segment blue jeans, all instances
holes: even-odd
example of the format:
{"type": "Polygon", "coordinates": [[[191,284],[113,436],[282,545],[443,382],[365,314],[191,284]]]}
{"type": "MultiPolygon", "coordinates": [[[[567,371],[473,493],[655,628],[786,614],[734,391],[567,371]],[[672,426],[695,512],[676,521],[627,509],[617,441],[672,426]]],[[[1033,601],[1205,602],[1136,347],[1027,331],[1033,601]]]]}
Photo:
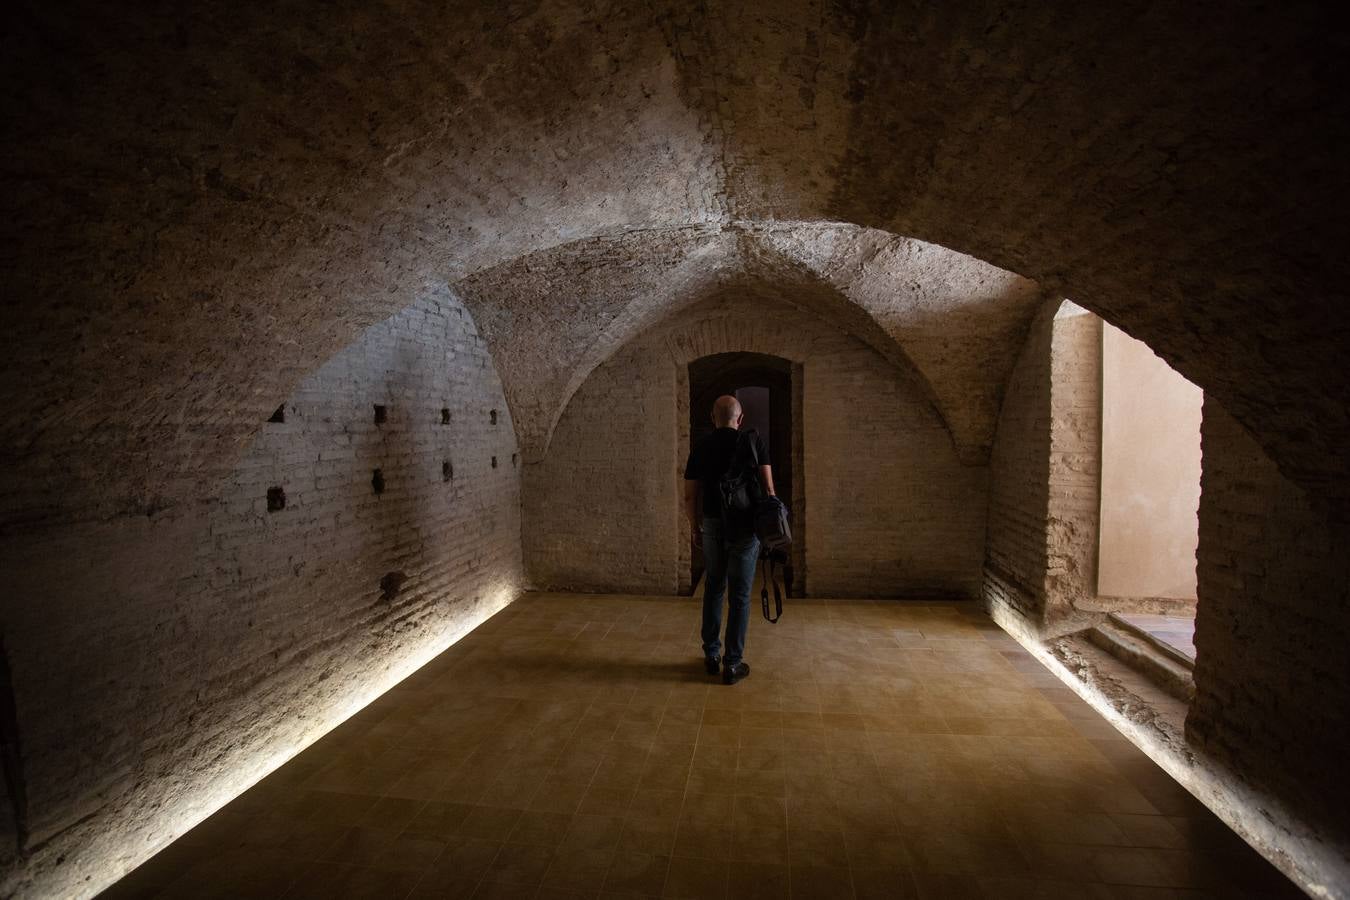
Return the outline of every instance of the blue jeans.
{"type": "Polygon", "coordinates": [[[719,640],[724,597],[729,605],[723,658],[724,664],[733,665],[742,661],[750,610],[750,596],[759,549],[758,539],[752,533],[742,538],[726,539],[722,521],[717,518],[704,518],[702,525],[702,545],[705,562],[705,586],[701,637],[705,656],[718,656],[723,647],[719,640]]]}

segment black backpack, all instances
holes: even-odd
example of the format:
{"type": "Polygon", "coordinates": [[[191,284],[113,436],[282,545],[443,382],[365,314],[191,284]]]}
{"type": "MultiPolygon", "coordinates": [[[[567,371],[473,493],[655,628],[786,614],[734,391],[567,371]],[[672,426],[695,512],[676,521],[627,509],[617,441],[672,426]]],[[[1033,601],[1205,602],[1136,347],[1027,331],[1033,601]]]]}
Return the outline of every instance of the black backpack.
{"type": "Polygon", "coordinates": [[[730,464],[718,483],[722,518],[729,530],[745,533],[754,528],[754,512],[764,496],[758,476],[758,454],[755,446],[757,433],[754,429],[749,429],[738,434],[737,441],[730,464]]]}

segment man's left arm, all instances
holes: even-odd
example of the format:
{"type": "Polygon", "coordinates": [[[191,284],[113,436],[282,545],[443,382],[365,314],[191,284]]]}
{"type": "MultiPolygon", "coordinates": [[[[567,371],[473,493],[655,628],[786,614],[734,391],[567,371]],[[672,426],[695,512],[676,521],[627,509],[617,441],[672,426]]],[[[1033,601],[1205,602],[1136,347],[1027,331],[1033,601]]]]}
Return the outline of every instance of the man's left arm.
{"type": "Polygon", "coordinates": [[[762,463],[758,468],[759,480],[766,496],[776,496],[772,472],[771,460],[767,446],[761,436],[756,435],[757,446],[756,447],[758,458],[762,463]]]}
{"type": "Polygon", "coordinates": [[[759,468],[759,478],[764,491],[767,496],[776,496],[771,465],[761,465],[759,468]]]}

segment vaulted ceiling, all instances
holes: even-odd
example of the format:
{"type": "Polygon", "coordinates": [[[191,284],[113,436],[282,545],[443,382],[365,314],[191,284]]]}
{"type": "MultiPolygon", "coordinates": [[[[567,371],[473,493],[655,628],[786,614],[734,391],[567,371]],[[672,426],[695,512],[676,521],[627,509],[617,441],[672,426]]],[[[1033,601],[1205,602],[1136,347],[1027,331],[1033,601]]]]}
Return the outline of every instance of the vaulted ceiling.
{"type": "Polygon", "coordinates": [[[986,448],[1008,346],[1037,291],[1074,298],[1144,340],[1242,420],[1290,476],[1343,510],[1350,495],[1346,301],[1347,255],[1346,95],[1336,89],[1350,56],[1325,4],[1084,4],[791,2],[582,4],[554,0],[452,5],[411,2],[255,5],[215,2],[151,9],[89,3],[20,4],[4,37],[6,352],[3,439],[12,474],[8,522],[148,512],[204,496],[298,380],[369,326],[447,281],[466,294],[502,370],[527,445],[539,447],[577,380],[636,329],[693,298],[739,285],[824,311],[921,379],[968,460],[986,448]]]}
{"type": "Polygon", "coordinates": [[[774,222],[650,230],[562,245],[483,270],[453,286],[472,311],[478,328],[491,347],[508,396],[518,437],[528,458],[542,454],[567,400],[593,368],[652,323],[713,295],[763,297],[811,311],[853,333],[915,380],[949,429],[960,457],[974,464],[987,459],[1002,391],[1041,293],[1036,283],[938,246],[851,225],[774,222]]]}

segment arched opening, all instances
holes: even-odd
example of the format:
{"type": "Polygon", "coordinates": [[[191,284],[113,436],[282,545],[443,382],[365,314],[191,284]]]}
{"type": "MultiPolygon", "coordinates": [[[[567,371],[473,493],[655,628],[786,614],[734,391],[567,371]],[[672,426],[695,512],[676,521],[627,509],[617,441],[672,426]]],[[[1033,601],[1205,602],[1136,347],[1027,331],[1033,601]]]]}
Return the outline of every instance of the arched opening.
{"type": "MultiPolygon", "coordinates": [[[[781,357],[756,352],[728,352],[705,356],[688,363],[688,447],[713,431],[709,413],[716,398],[725,394],[734,395],[741,401],[745,416],[742,429],[755,428],[768,444],[777,492],[790,508],[797,536],[783,577],[790,596],[800,596],[805,556],[805,517],[802,424],[800,419],[801,399],[803,367],[781,357]]],[[[690,549],[690,590],[696,590],[704,568],[701,544],[693,539],[690,549]]]]}

